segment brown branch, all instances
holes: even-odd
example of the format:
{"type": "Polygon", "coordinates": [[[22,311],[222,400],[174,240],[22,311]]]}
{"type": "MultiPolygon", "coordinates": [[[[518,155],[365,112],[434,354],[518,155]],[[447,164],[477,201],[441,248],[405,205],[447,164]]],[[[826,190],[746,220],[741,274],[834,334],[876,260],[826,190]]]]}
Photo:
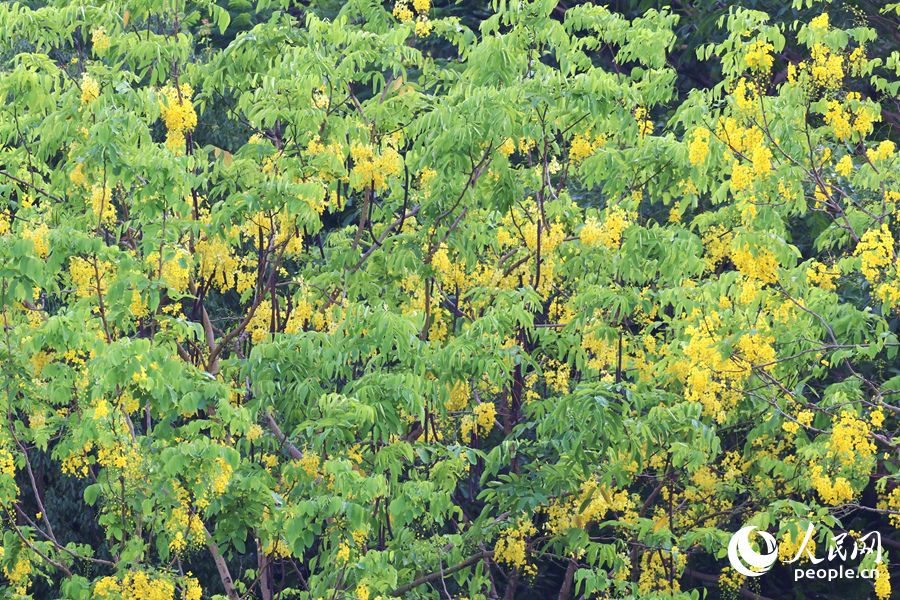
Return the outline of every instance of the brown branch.
{"type": "Polygon", "coordinates": [[[302,460],[303,454],[293,445],[287,442],[287,438],[278,425],[275,420],[269,409],[266,409],[265,414],[268,426],[280,443],[284,445],[290,455],[296,460],[302,460]]]}
{"type": "Polygon", "coordinates": [[[440,578],[444,577],[469,566],[474,563],[485,558],[491,558],[496,553],[492,550],[483,552],[468,558],[456,565],[424,576],[393,591],[390,596],[398,597],[415,588],[421,585],[440,578]]]}
{"type": "Polygon", "coordinates": [[[381,246],[384,241],[393,228],[403,223],[405,219],[415,216],[421,208],[421,206],[417,206],[408,213],[405,214],[388,226],[387,228],[375,242],[365,253],[354,267],[350,270],[350,274],[354,274],[377,248],[381,246]]]}
{"type": "MultiPolygon", "coordinates": [[[[242,333],[249,324],[253,317],[259,305],[265,298],[271,286],[266,286],[261,294],[257,297],[256,301],[252,304],[248,313],[238,326],[226,335],[212,351],[206,367],[207,372],[216,374],[212,369],[213,366],[218,364],[217,360],[219,355],[228,344],[236,337],[242,333]]],[[[282,244],[278,256],[272,266],[271,278],[274,278],[283,255],[290,241],[293,236],[291,234],[282,244]]]]}
{"type": "Polygon", "coordinates": [[[212,536],[204,524],[202,525],[205,533],[207,546],[214,560],[217,569],[224,586],[228,600],[239,600],[239,596],[237,592],[234,588],[233,582],[227,565],[224,558],[220,552],[218,546],[212,540],[212,536]]]}
{"type": "Polygon", "coordinates": [[[468,207],[464,207],[462,211],[455,220],[443,237],[435,244],[431,248],[423,261],[426,265],[430,263],[434,255],[440,247],[459,224],[461,220],[468,210],[468,207]]]}
{"type": "MultiPolygon", "coordinates": [[[[718,584],[720,577],[700,572],[686,567],[685,568],[684,575],[692,577],[706,582],[718,584]]],[[[755,593],[742,586],[738,591],[740,595],[751,600],[773,600],[769,598],[755,593]]]]}
{"type": "Polygon", "coordinates": [[[32,189],[46,197],[51,199],[59,203],[66,202],[63,199],[53,195],[38,187],[31,183],[29,183],[9,174],[9,173],[0,169],[0,174],[32,189]]]}
{"type": "Polygon", "coordinates": [[[563,584],[558,595],[558,600],[568,600],[575,572],[577,565],[577,561],[570,559],[564,579],[563,584]]]}

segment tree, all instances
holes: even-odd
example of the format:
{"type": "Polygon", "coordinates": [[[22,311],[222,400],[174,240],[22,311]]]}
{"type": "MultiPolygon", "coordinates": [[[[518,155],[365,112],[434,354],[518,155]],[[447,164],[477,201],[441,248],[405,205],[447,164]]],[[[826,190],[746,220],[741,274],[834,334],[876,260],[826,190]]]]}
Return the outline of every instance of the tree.
{"type": "Polygon", "coordinates": [[[867,554],[856,566],[880,573],[869,581],[794,583],[790,577],[745,578],[722,558],[733,531],[750,524],[777,537],[783,564],[798,552],[811,524],[820,557],[828,534],[880,530],[888,550],[900,511],[895,444],[900,376],[895,364],[900,295],[896,212],[900,189],[895,142],[875,129],[882,106],[857,90],[862,80],[885,98],[898,95],[898,55],[875,56],[876,32],[864,26],[839,29],[819,5],[810,21],[785,26],[762,12],[734,8],[720,23],[720,40],[697,51],[721,64],[722,80],[679,101],[670,57],[678,15],[654,8],[633,19],[588,3],[559,10],[555,1],[496,3],[476,31],[426,0],[385,5],[358,0],[337,7],[231,3],[246,29],[229,41],[230,12],[213,1],[118,0],[105,3],[0,4],[5,69],[0,80],[2,395],[7,418],[0,441],[4,581],[10,596],[70,598],[359,598],[698,597],[701,586],[751,598],[809,588],[890,597],[889,559],[867,554]],[[772,68],[788,37],[804,54],[780,79],[772,68]]]}

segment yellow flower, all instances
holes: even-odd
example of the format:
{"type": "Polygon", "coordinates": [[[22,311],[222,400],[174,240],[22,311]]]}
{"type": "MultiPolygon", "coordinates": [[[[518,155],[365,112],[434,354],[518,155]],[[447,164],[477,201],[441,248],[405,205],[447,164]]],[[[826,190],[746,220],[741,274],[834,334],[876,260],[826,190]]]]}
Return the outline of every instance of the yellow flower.
{"type": "Polygon", "coordinates": [[[875,578],[874,585],[876,596],[881,600],[888,600],[891,596],[891,589],[890,576],[885,562],[880,562],[877,567],[877,577],[875,578]]]}
{"type": "Polygon", "coordinates": [[[611,249],[618,248],[621,243],[623,231],[631,224],[631,216],[619,207],[612,207],[605,210],[606,217],[602,224],[597,222],[596,218],[589,217],[581,231],[580,237],[583,244],[587,246],[601,246],[611,249]]]}
{"type": "Polygon", "coordinates": [[[187,84],[183,84],[177,89],[172,86],[167,86],[160,91],[164,99],[160,99],[161,114],[167,129],[166,146],[176,154],[184,152],[185,146],[185,133],[191,131],[197,124],[197,116],[191,100],[193,89],[187,84]]]}
{"type": "Polygon", "coordinates": [[[570,145],[569,158],[573,164],[578,164],[588,157],[592,155],[594,151],[594,147],[589,140],[587,134],[579,134],[573,138],[570,145]]]}
{"type": "Polygon", "coordinates": [[[772,54],[774,48],[772,44],[759,40],[747,46],[746,62],[749,68],[759,72],[767,72],[771,69],[774,60],[772,54]]]}
{"type": "Polygon", "coordinates": [[[96,405],[93,418],[96,420],[107,417],[108,413],[108,405],[106,400],[99,400],[96,405]]]}
{"type": "Polygon", "coordinates": [[[846,177],[852,172],[853,166],[852,159],[850,155],[844,155],[840,160],[835,167],[836,174],[846,177]]]}
{"type": "Polygon", "coordinates": [[[807,270],[807,282],[811,285],[816,285],[826,290],[835,290],[836,286],[834,280],[841,275],[839,265],[835,264],[831,269],[815,260],[807,270]]]}
{"type": "Polygon", "coordinates": [[[15,467],[12,454],[8,450],[0,449],[0,474],[12,476],[15,476],[15,467]]]}
{"type": "Polygon", "coordinates": [[[878,160],[886,160],[892,158],[896,147],[893,141],[882,141],[877,147],[869,152],[869,155],[873,161],[878,160]]]}
{"type": "Polygon", "coordinates": [[[732,251],[732,260],[740,272],[752,279],[760,280],[763,284],[776,282],[778,279],[778,264],[773,253],[767,249],[762,249],[755,246],[755,256],[748,244],[742,248],[732,251]]]}
{"type": "Polygon", "coordinates": [[[106,30],[102,25],[96,28],[91,30],[91,34],[93,39],[93,46],[95,51],[102,52],[109,48],[109,38],[106,34],[106,30]]]}
{"type": "Polygon", "coordinates": [[[493,427],[496,414],[495,404],[486,402],[476,406],[474,411],[477,419],[478,427],[485,432],[490,431],[493,427]]]}
{"type": "Polygon", "coordinates": [[[819,16],[814,18],[810,23],[810,28],[816,31],[820,30],[823,31],[828,29],[829,25],[829,15],[826,13],[824,13],[819,16]]]}
{"type": "Polygon", "coordinates": [[[433,29],[433,24],[423,15],[420,20],[416,22],[415,30],[416,36],[422,38],[426,37],[430,34],[433,29]]]}
{"type": "Polygon", "coordinates": [[[263,432],[262,427],[255,423],[251,425],[246,436],[247,440],[253,441],[257,439],[262,436],[263,432]]]}
{"type": "Polygon", "coordinates": [[[692,139],[689,150],[689,160],[691,164],[695,166],[705,161],[709,151],[709,144],[710,134],[709,130],[703,127],[699,127],[692,132],[692,139]]]}
{"type": "Polygon", "coordinates": [[[116,210],[112,203],[112,197],[110,188],[98,183],[91,187],[91,196],[90,200],[93,213],[105,224],[111,224],[115,222],[116,214],[116,210]]]}
{"type": "Polygon", "coordinates": [[[634,116],[638,124],[638,135],[642,138],[653,132],[654,127],[652,122],[649,118],[648,110],[642,107],[637,107],[634,112],[634,116]]]}
{"type": "Polygon", "coordinates": [[[92,77],[86,74],[82,77],[81,88],[81,104],[84,105],[91,103],[99,96],[99,86],[96,80],[92,77]]]}
{"type": "Polygon", "coordinates": [[[394,9],[392,13],[394,17],[395,17],[402,22],[411,22],[414,18],[414,14],[408,7],[405,1],[401,0],[398,0],[395,5],[394,9]]]}

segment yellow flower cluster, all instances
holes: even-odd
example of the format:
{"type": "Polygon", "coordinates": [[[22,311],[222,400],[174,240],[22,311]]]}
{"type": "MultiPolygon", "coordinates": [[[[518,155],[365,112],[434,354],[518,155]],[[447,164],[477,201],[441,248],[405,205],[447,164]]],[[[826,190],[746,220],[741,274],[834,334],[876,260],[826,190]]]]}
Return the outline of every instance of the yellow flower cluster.
{"type": "Polygon", "coordinates": [[[638,125],[638,135],[642,138],[653,132],[654,127],[652,122],[649,118],[649,114],[646,108],[642,107],[637,107],[634,112],[634,117],[638,125]]]}
{"type": "Polygon", "coordinates": [[[320,457],[314,453],[308,451],[303,453],[302,457],[299,461],[295,461],[295,464],[301,468],[307,476],[314,479],[320,477],[320,457]]]}
{"type": "Polygon", "coordinates": [[[101,294],[105,294],[109,284],[115,275],[114,266],[108,261],[98,261],[96,273],[93,263],[79,257],[72,257],[70,261],[69,273],[78,298],[85,298],[96,297],[99,286],[101,294]],[[96,275],[97,271],[101,277],[98,283],[96,275]]]}
{"type": "Polygon", "coordinates": [[[47,242],[47,238],[50,230],[47,225],[42,223],[37,227],[33,229],[29,226],[24,226],[20,234],[21,239],[26,239],[31,240],[34,245],[34,250],[36,254],[42,258],[46,258],[49,253],[49,246],[47,242]]]}
{"type": "MultiPolygon", "coordinates": [[[[431,4],[430,0],[413,0],[413,6],[419,16],[415,29],[417,37],[425,37],[430,34],[433,28],[433,24],[428,20],[427,13],[431,9],[431,4]]],[[[392,13],[395,18],[404,23],[413,21],[416,16],[409,7],[406,0],[397,0],[392,13]]]]}
{"type": "Polygon", "coordinates": [[[836,457],[845,466],[851,465],[864,469],[872,462],[876,449],[874,445],[868,438],[870,431],[868,424],[848,411],[844,411],[833,427],[832,435],[827,444],[829,450],[826,458],[836,457]]]}
{"type": "Polygon", "coordinates": [[[632,224],[634,218],[621,208],[616,206],[606,209],[603,223],[598,223],[597,219],[591,216],[587,219],[580,235],[582,243],[587,246],[601,246],[611,250],[617,248],[621,245],[623,231],[632,224]]]}
{"type": "Polygon", "coordinates": [[[548,386],[555,391],[559,393],[564,393],[569,391],[569,369],[568,364],[560,362],[552,358],[548,363],[548,367],[545,371],[546,381],[548,386]]]}
{"type": "MultiPolygon", "coordinates": [[[[890,493],[882,494],[877,507],[882,510],[889,510],[897,512],[900,512],[900,487],[895,487],[890,493]]],[[[889,516],[891,524],[895,527],[900,527],[900,514],[892,514],[889,516]]]]}
{"type": "Polygon", "coordinates": [[[896,150],[896,146],[894,142],[887,140],[879,143],[879,145],[868,153],[870,158],[874,161],[888,160],[892,158],[896,150]]]}
{"type": "Polygon", "coordinates": [[[294,306],[288,321],[285,326],[286,333],[296,333],[302,330],[304,324],[310,322],[315,311],[314,306],[308,301],[304,299],[298,301],[294,306]]]}
{"type": "Polygon", "coordinates": [[[675,548],[671,550],[657,551],[648,551],[643,553],[640,561],[641,569],[638,586],[641,597],[657,596],[657,592],[665,596],[676,595],[680,590],[680,575],[686,563],[686,556],[675,548]],[[674,574],[671,583],[668,575],[671,570],[674,574]]]}
{"type": "Polygon", "coordinates": [[[102,52],[108,49],[109,45],[109,38],[104,27],[100,26],[90,31],[93,39],[93,47],[95,51],[102,52]]]}
{"type": "Polygon", "coordinates": [[[870,229],[862,236],[854,254],[861,256],[861,271],[868,281],[875,286],[875,296],[884,303],[894,308],[900,307],[900,264],[898,264],[894,238],[886,223],[878,229],[870,229]]]}
{"type": "Polygon", "coordinates": [[[506,157],[508,158],[515,150],[516,146],[514,140],[508,138],[498,147],[498,151],[506,157]]]}
{"type": "Polygon", "coordinates": [[[773,45],[760,40],[758,40],[746,46],[746,51],[745,58],[747,66],[752,70],[762,73],[767,73],[772,67],[774,60],[772,53],[774,49],[773,45]]]}
{"type": "MultiPolygon", "coordinates": [[[[94,583],[93,600],[117,600],[121,598],[127,598],[135,600],[174,600],[175,586],[171,580],[163,575],[153,577],[142,571],[125,572],[121,579],[114,576],[106,576],[94,583]]],[[[190,583],[185,584],[183,598],[187,600],[189,591],[192,600],[199,598],[196,591],[201,591],[199,585],[195,579],[189,577],[190,583]]]]}
{"type": "Polygon", "coordinates": [[[607,137],[602,135],[595,136],[592,140],[588,132],[574,135],[570,144],[569,157],[569,162],[573,165],[578,165],[585,159],[593,155],[596,149],[606,143],[607,137]]]}
{"type": "Polygon", "coordinates": [[[91,191],[90,203],[93,212],[103,224],[109,225],[115,222],[116,218],[116,210],[112,203],[112,197],[110,187],[97,183],[92,186],[91,191]]]}
{"type": "MultiPolygon", "coordinates": [[[[26,588],[30,586],[31,582],[30,576],[32,572],[32,565],[29,556],[30,552],[22,550],[17,556],[16,561],[11,570],[8,565],[4,564],[3,569],[4,574],[9,581],[17,586],[17,590],[20,596],[24,596],[26,588]]],[[[0,559],[5,558],[5,548],[0,545],[0,559]]]]}
{"type": "Polygon", "coordinates": [[[870,229],[864,233],[855,251],[855,255],[862,255],[862,271],[867,280],[871,283],[876,283],[881,279],[882,275],[881,271],[896,262],[896,257],[894,251],[894,238],[885,222],[880,229],[870,229]]]}
{"type": "Polygon", "coordinates": [[[415,15],[408,6],[405,0],[398,0],[395,4],[392,14],[399,20],[402,22],[409,22],[413,20],[415,15]]]}
{"type": "Polygon", "coordinates": [[[247,331],[250,335],[251,339],[254,344],[258,344],[264,342],[271,332],[272,310],[272,306],[270,300],[262,300],[259,304],[253,316],[247,326],[247,331]]]}
{"type": "Polygon", "coordinates": [[[756,147],[764,143],[765,138],[765,134],[759,127],[752,125],[749,127],[742,127],[738,121],[731,117],[724,117],[719,120],[716,130],[716,136],[727,143],[733,148],[735,152],[747,155],[751,153],[756,147]]]}
{"type": "MultiPolygon", "coordinates": [[[[255,284],[255,273],[250,273],[241,269],[232,246],[220,236],[211,235],[199,242],[195,249],[195,254],[199,256],[199,272],[202,277],[213,277],[213,281],[220,290],[224,292],[232,285],[240,295],[255,284]],[[226,274],[231,276],[231,284],[226,280],[226,274]]],[[[186,290],[189,271],[179,266],[179,262],[175,259],[164,263],[163,278],[167,285],[177,290],[186,290]]],[[[251,267],[255,265],[255,261],[245,258],[244,264],[251,267]]],[[[180,249],[176,254],[176,258],[180,256],[188,258],[186,252],[180,249]]],[[[189,261],[185,264],[190,265],[189,261]]]]}
{"type": "Polygon", "coordinates": [[[840,159],[835,167],[835,170],[838,175],[845,177],[849,175],[853,169],[853,165],[852,158],[848,153],[840,159]]]}
{"type": "Polygon", "coordinates": [[[445,403],[445,407],[447,411],[457,411],[466,408],[468,405],[471,393],[468,385],[463,381],[458,381],[453,385],[448,399],[445,403]]]}
{"type": "Polygon", "coordinates": [[[496,415],[496,410],[494,404],[489,402],[485,402],[475,407],[474,411],[478,428],[486,432],[490,431],[493,428],[496,415]]]}
{"type": "Polygon", "coordinates": [[[888,600],[891,596],[891,584],[890,575],[887,568],[886,561],[882,561],[877,566],[877,570],[878,574],[874,582],[874,587],[876,595],[880,600],[888,600]]]}
{"type": "MultiPolygon", "coordinates": [[[[195,549],[202,548],[206,541],[205,530],[199,514],[191,511],[191,493],[179,485],[175,485],[175,490],[179,502],[172,509],[171,514],[165,522],[166,531],[170,540],[169,545],[170,550],[176,553],[183,552],[189,545],[195,549]]],[[[208,502],[204,500],[196,502],[198,510],[208,502]]]]}
{"type": "Polygon", "coordinates": [[[810,285],[814,285],[826,290],[836,290],[835,279],[841,276],[839,264],[835,264],[830,268],[823,264],[817,261],[813,261],[806,272],[807,276],[807,281],[810,285]]]}
{"type": "Polygon", "coordinates": [[[495,554],[494,558],[497,562],[501,562],[511,566],[521,567],[525,565],[526,559],[526,538],[536,533],[536,530],[530,520],[523,518],[517,526],[506,530],[504,535],[497,542],[495,546],[495,554]]]}
{"type": "Polygon", "coordinates": [[[164,97],[160,99],[161,114],[167,129],[166,146],[175,153],[183,153],[185,149],[185,133],[190,132],[197,124],[197,116],[191,100],[193,89],[187,84],[183,84],[177,89],[170,85],[161,89],[160,94],[164,97]]]}
{"type": "Polygon", "coordinates": [[[89,75],[85,74],[82,78],[81,87],[81,104],[85,105],[90,103],[99,97],[99,86],[97,81],[89,75]]]}
{"type": "Polygon", "coordinates": [[[461,438],[467,443],[469,443],[472,435],[484,434],[490,431],[493,427],[496,416],[496,409],[493,403],[486,402],[476,406],[473,412],[473,416],[464,416],[461,422],[461,438]]]}
{"type": "Polygon", "coordinates": [[[556,500],[544,509],[547,515],[546,530],[555,535],[564,535],[570,528],[583,528],[590,522],[596,522],[602,520],[609,511],[624,511],[630,508],[632,504],[626,491],[615,492],[600,486],[595,478],[582,483],[579,494],[571,496],[565,500],[556,500]]]}
{"type": "MultiPolygon", "coordinates": [[[[162,269],[159,273],[160,262],[158,250],[151,253],[146,257],[146,263],[153,275],[157,278],[169,289],[179,293],[187,293],[189,281],[189,269],[181,264],[190,265],[190,255],[184,248],[176,248],[173,254],[165,254],[168,258],[161,261],[162,269]]],[[[197,252],[201,254],[201,262],[205,257],[210,262],[209,257],[201,253],[208,250],[212,244],[209,240],[203,240],[197,247],[197,252]]],[[[220,268],[231,266],[228,261],[217,262],[220,268]]],[[[210,274],[207,270],[205,275],[210,274]]]]}
{"type": "Polygon", "coordinates": [[[744,584],[747,578],[730,567],[724,567],[720,573],[718,582],[720,586],[726,593],[722,597],[734,597],[744,584]]]}
{"type": "MultiPolygon", "coordinates": [[[[786,562],[793,559],[801,549],[801,545],[805,537],[805,530],[797,528],[796,535],[790,531],[786,532],[782,538],[778,546],[778,554],[780,562],[786,562]]],[[[810,552],[804,551],[799,562],[809,562],[809,555],[815,556],[815,551],[816,547],[815,540],[815,536],[811,536],[805,547],[810,552]]]]}
{"type": "Polygon", "coordinates": [[[219,472],[211,482],[211,491],[216,495],[220,495],[224,494],[229,483],[233,472],[232,467],[222,458],[220,457],[215,459],[215,462],[218,467],[219,472]]]}
{"type": "MultiPolygon", "coordinates": [[[[616,345],[612,344],[595,330],[586,332],[582,339],[581,346],[589,357],[588,368],[595,371],[604,372],[608,372],[611,367],[615,363],[617,356],[617,349],[616,345]]],[[[591,326],[595,323],[597,319],[592,319],[591,326]]]]}
{"type": "Polygon", "coordinates": [[[336,556],[336,560],[341,564],[345,564],[349,561],[350,557],[350,546],[347,541],[342,539],[339,546],[336,556]]]}
{"type": "Polygon", "coordinates": [[[771,364],[776,359],[776,355],[773,345],[775,338],[761,334],[745,334],[741,336],[738,342],[741,358],[747,363],[745,372],[748,376],[752,366],[766,365],[764,368],[771,371],[775,365],[771,364]]]}
{"type": "Polygon", "coordinates": [[[750,245],[746,244],[741,249],[733,249],[731,256],[733,262],[740,272],[749,278],[755,280],[759,280],[762,284],[775,283],[778,279],[778,272],[779,266],[774,254],[767,249],[754,246],[755,253],[751,251],[750,245]]]}
{"type": "Polygon", "coordinates": [[[844,58],[841,54],[833,52],[823,44],[815,44],[811,50],[812,64],[810,68],[813,86],[814,85],[827,91],[834,91],[838,89],[843,81],[844,73],[844,58]]]}
{"type": "Polygon", "coordinates": [[[253,441],[259,438],[263,435],[263,430],[261,426],[255,423],[250,426],[250,427],[246,435],[246,440],[253,441]]]}
{"type": "Polygon", "coordinates": [[[12,478],[15,476],[15,465],[12,454],[6,449],[0,448],[0,475],[6,475],[12,478]]]}
{"type": "Polygon", "coordinates": [[[98,444],[97,462],[107,469],[117,469],[119,473],[129,481],[145,479],[144,461],[138,445],[116,443],[110,446],[98,444]]]}
{"type": "Polygon", "coordinates": [[[839,476],[833,481],[825,474],[822,466],[817,464],[812,466],[810,477],[811,482],[821,498],[827,503],[833,506],[845,504],[853,499],[854,492],[849,482],[845,477],[839,476]]]}
{"type": "Polygon", "coordinates": [[[419,186],[426,200],[429,197],[430,193],[431,182],[436,178],[437,172],[429,167],[425,166],[419,172],[419,186]]]}
{"type": "Polygon", "coordinates": [[[704,413],[712,416],[721,424],[727,419],[729,409],[736,405],[738,399],[737,394],[729,389],[737,387],[747,371],[746,366],[740,366],[722,356],[716,347],[716,339],[710,334],[722,324],[719,315],[714,311],[704,317],[695,312],[689,319],[697,322],[687,327],[685,332],[690,340],[684,350],[687,360],[686,368],[680,369],[677,374],[685,383],[685,396],[688,401],[697,402],[703,407],[704,413]]]}
{"type": "Polygon", "coordinates": [[[810,29],[815,32],[824,32],[828,30],[829,26],[829,15],[826,13],[824,13],[812,19],[810,23],[810,29]]]}
{"type": "Polygon", "coordinates": [[[62,471],[66,474],[73,476],[87,477],[89,469],[90,461],[88,454],[94,445],[90,441],[78,452],[70,450],[67,456],[62,460],[62,471]]]}
{"type": "Polygon", "coordinates": [[[265,554],[273,556],[277,559],[285,558],[291,556],[292,553],[289,546],[287,545],[285,541],[280,538],[274,541],[270,541],[264,549],[265,554]]]}
{"type": "Polygon", "coordinates": [[[730,258],[733,234],[722,225],[716,225],[707,230],[702,236],[706,264],[708,272],[714,271],[719,265],[730,258]]]}
{"type": "Polygon", "coordinates": [[[435,270],[435,277],[442,283],[450,285],[455,285],[462,289],[466,287],[467,276],[466,273],[466,264],[463,256],[452,261],[446,244],[442,244],[432,258],[432,264],[435,270]]]}
{"type": "Polygon", "coordinates": [[[369,145],[356,142],[351,146],[351,155],[354,164],[350,178],[350,183],[354,190],[360,191],[370,185],[374,191],[380,191],[384,189],[388,178],[396,175],[402,170],[403,160],[397,151],[391,146],[385,147],[379,155],[375,156],[373,150],[369,145]]]}
{"type": "Polygon", "coordinates": [[[691,143],[689,147],[689,160],[691,164],[695,166],[705,162],[709,152],[710,131],[704,127],[699,127],[693,131],[691,138],[691,143]]]}
{"type": "Polygon", "coordinates": [[[86,178],[83,172],[83,163],[79,162],[70,174],[70,180],[73,184],[78,185],[85,185],[86,178]]]}

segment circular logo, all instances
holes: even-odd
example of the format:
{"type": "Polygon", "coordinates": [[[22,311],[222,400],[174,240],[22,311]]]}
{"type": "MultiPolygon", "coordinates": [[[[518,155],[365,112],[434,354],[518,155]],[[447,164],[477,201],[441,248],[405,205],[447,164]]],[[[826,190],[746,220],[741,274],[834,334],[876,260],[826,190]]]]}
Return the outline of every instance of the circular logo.
{"type": "Polygon", "coordinates": [[[775,538],[767,532],[761,530],[757,532],[766,543],[766,554],[759,554],[752,549],[749,542],[749,535],[757,526],[748,526],[741,529],[732,536],[728,548],[728,556],[731,566],[739,573],[745,576],[752,577],[760,576],[769,570],[777,558],[777,546],[775,538]],[[745,564],[758,570],[756,571],[750,570],[745,564]]]}

